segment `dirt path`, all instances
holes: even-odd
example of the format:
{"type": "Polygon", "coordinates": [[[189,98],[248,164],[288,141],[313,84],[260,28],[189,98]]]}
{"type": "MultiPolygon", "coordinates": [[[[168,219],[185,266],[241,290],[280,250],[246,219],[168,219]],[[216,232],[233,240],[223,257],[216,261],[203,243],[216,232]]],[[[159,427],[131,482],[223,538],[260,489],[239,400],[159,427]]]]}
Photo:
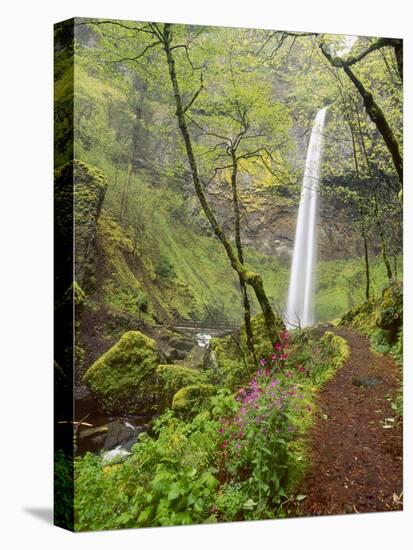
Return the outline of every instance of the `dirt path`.
{"type": "Polygon", "coordinates": [[[351,357],[321,391],[318,398],[318,412],[317,419],[310,433],[310,459],[311,469],[299,491],[307,496],[300,505],[302,516],[397,510],[402,510],[402,503],[398,499],[402,491],[402,424],[396,420],[389,398],[393,397],[398,387],[399,371],[391,357],[377,355],[371,352],[367,339],[348,329],[341,328],[334,331],[347,340],[351,350],[351,357]]]}

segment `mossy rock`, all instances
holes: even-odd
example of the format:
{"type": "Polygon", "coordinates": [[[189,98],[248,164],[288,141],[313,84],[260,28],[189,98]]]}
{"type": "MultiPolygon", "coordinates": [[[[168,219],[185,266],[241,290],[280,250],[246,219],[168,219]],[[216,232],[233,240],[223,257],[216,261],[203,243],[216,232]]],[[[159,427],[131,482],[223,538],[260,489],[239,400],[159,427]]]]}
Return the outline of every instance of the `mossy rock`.
{"type": "Polygon", "coordinates": [[[350,349],[347,341],[343,338],[329,331],[326,331],[319,341],[320,346],[331,353],[330,366],[335,369],[342,365],[349,358],[350,354],[350,349]]]}
{"type": "Polygon", "coordinates": [[[98,359],[86,372],[83,378],[102,408],[111,413],[119,412],[133,414],[156,412],[157,406],[158,392],[156,370],[159,360],[155,341],[138,331],[130,331],[125,333],[117,343],[98,359]]]}
{"type": "Polygon", "coordinates": [[[182,338],[175,336],[174,336],[169,340],[168,345],[171,347],[181,351],[188,352],[193,349],[196,344],[195,343],[195,342],[188,338],[182,338]]]}
{"type": "Polygon", "coordinates": [[[343,315],[339,323],[339,326],[346,326],[351,325],[362,330],[362,332],[366,332],[374,323],[373,320],[376,302],[368,301],[354,307],[349,311],[343,315]]]}
{"type": "MultiPolygon", "coordinates": [[[[93,246],[96,233],[96,224],[101,211],[108,183],[105,174],[96,167],[75,159],[67,163],[55,171],[55,209],[58,214],[56,225],[57,239],[61,245],[60,249],[66,249],[63,245],[72,246],[72,238],[71,229],[74,225],[76,229],[74,237],[75,243],[75,279],[83,289],[87,279],[93,271],[93,246]]],[[[59,259],[59,250],[57,254],[59,259]]]]}
{"type": "Polygon", "coordinates": [[[181,388],[206,382],[206,374],[200,371],[183,365],[173,364],[162,364],[157,367],[156,372],[159,384],[160,400],[165,407],[170,407],[174,396],[181,388]]]}
{"type": "Polygon", "coordinates": [[[397,284],[393,284],[383,289],[381,300],[376,310],[375,321],[376,326],[384,330],[390,331],[391,335],[396,336],[399,329],[402,325],[403,321],[403,294],[401,285],[397,284]]]}
{"type": "Polygon", "coordinates": [[[182,388],[174,395],[172,403],[172,409],[175,411],[186,414],[197,412],[208,399],[215,391],[215,387],[210,384],[198,384],[187,386],[182,388]]]}
{"type": "Polygon", "coordinates": [[[195,345],[191,351],[187,354],[182,362],[182,365],[191,369],[204,369],[205,356],[208,348],[195,345]]]}
{"type": "Polygon", "coordinates": [[[375,340],[380,339],[390,344],[396,341],[398,332],[403,323],[403,294],[402,285],[398,283],[394,283],[385,287],[382,292],[381,298],[374,301],[365,302],[353,308],[341,318],[340,325],[350,325],[369,337],[373,336],[375,340]]]}

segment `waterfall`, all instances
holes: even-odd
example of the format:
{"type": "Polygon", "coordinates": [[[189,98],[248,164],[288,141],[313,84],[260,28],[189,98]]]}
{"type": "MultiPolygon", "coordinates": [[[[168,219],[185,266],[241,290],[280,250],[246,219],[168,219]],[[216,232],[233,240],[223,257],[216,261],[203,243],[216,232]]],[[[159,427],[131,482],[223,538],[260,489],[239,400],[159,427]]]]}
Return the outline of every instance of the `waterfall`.
{"type": "Polygon", "coordinates": [[[322,158],[323,140],[322,132],[324,127],[327,106],[317,113],[308,146],[297,221],[288,297],[285,313],[285,320],[287,328],[311,326],[314,322],[314,304],[313,300],[316,251],[316,225],[318,194],[318,183],[322,158]]]}

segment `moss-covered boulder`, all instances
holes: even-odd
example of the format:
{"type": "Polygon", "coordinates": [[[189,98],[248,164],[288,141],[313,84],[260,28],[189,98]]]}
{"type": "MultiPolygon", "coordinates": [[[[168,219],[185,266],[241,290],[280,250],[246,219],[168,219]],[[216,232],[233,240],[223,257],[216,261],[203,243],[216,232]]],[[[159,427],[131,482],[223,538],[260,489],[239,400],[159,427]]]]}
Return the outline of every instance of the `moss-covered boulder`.
{"type": "Polygon", "coordinates": [[[180,389],[186,386],[190,386],[206,382],[206,376],[204,372],[183,365],[175,364],[162,364],[157,367],[156,372],[158,378],[160,398],[160,402],[165,407],[170,407],[174,396],[180,389]]]}
{"type": "Polygon", "coordinates": [[[214,392],[216,388],[210,384],[196,384],[181,388],[173,397],[172,405],[172,409],[180,413],[187,414],[196,413],[214,392]]]}
{"type": "Polygon", "coordinates": [[[401,285],[395,283],[383,289],[381,299],[376,310],[375,320],[376,326],[384,330],[388,331],[394,336],[396,335],[403,322],[403,294],[401,285]]]}
{"type": "Polygon", "coordinates": [[[138,331],[130,331],[125,333],[117,343],[99,358],[86,372],[83,378],[100,405],[107,411],[112,413],[119,412],[133,414],[156,412],[157,407],[158,393],[156,369],[159,362],[155,341],[138,331]]]}

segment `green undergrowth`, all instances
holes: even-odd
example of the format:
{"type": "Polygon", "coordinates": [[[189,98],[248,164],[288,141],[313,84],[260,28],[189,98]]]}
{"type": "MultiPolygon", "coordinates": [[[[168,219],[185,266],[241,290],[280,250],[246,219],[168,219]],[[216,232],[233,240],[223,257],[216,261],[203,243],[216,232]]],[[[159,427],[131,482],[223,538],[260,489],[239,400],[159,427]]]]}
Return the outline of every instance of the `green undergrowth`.
{"type": "MultiPolygon", "coordinates": [[[[244,324],[237,333],[233,333],[225,337],[212,339],[211,344],[211,350],[218,367],[215,374],[215,382],[229,388],[234,391],[238,389],[250,379],[256,369],[255,365],[247,346],[245,328],[244,324]]],[[[257,358],[264,357],[270,354],[272,348],[261,312],[252,318],[251,323],[253,333],[255,353],[257,358]]],[[[283,320],[276,314],[276,325],[278,333],[274,338],[274,343],[279,340],[279,334],[285,330],[283,320]]]]}
{"type": "MultiPolygon", "coordinates": [[[[287,502],[298,502],[304,497],[296,492],[307,466],[307,448],[306,435],[314,416],[316,392],[348,357],[348,349],[344,339],[327,332],[319,339],[309,330],[281,333],[269,353],[261,357],[258,371],[246,376],[236,391],[226,386],[226,375],[215,386],[204,382],[182,388],[174,396],[175,410],[168,409],[155,421],[151,434],[141,434],[129,457],[121,463],[103,466],[101,457],[88,453],[75,461],[75,522],[77,531],[228,521],[286,516],[287,502]],[[176,404],[184,401],[182,408],[176,404]]],[[[157,369],[172,394],[177,377],[179,385],[189,379],[188,370],[165,373],[174,366],[165,365],[157,369]]]]}

